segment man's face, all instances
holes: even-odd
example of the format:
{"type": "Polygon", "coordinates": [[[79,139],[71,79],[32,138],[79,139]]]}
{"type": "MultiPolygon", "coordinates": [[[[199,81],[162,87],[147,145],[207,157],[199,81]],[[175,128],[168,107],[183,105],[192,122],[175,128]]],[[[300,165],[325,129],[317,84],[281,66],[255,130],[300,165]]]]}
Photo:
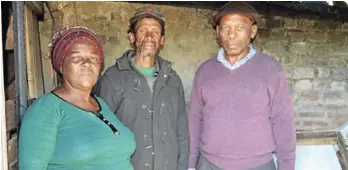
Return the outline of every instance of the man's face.
{"type": "Polygon", "coordinates": [[[129,33],[129,37],[132,44],[135,44],[136,52],[142,56],[146,56],[151,57],[155,56],[163,45],[164,43],[164,36],[161,35],[162,31],[162,28],[160,24],[157,20],[150,18],[145,18],[138,21],[135,27],[135,33],[129,33]]]}
{"type": "Polygon", "coordinates": [[[220,44],[225,51],[226,56],[231,56],[233,57],[242,55],[247,54],[248,50],[248,46],[250,42],[250,40],[256,36],[257,30],[257,26],[252,23],[251,19],[243,15],[235,14],[229,14],[222,17],[219,24],[216,29],[217,37],[220,43],[220,44]]]}

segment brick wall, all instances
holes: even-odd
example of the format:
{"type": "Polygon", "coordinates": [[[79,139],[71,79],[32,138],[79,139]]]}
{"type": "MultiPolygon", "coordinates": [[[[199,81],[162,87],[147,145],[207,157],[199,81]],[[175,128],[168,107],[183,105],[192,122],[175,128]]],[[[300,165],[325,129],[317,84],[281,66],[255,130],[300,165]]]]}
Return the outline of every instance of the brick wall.
{"type": "MultiPolygon", "coordinates": [[[[348,56],[348,23],[319,19],[314,16],[309,17],[299,16],[294,13],[292,17],[276,16],[272,12],[259,11],[264,14],[265,27],[260,28],[255,42],[256,48],[265,53],[273,56],[286,68],[296,114],[297,129],[305,130],[324,129],[333,129],[348,120],[348,109],[347,105],[348,93],[346,89],[348,56]]],[[[174,63],[174,67],[180,75],[183,81],[187,100],[189,99],[194,73],[200,64],[217,53],[218,47],[215,41],[215,36],[210,24],[213,11],[206,9],[199,9],[178,7],[162,5],[152,5],[164,11],[166,18],[166,43],[161,55],[174,63]]],[[[84,25],[96,31],[104,43],[105,57],[105,68],[115,63],[115,59],[121,55],[130,46],[127,37],[128,21],[137,7],[143,7],[149,5],[121,2],[50,2],[58,25],[84,25]]],[[[49,72],[49,64],[46,56],[51,36],[51,17],[46,13],[44,22],[40,23],[40,37],[44,61],[45,83],[46,92],[50,91],[53,87],[49,72]]]]}
{"type": "Polygon", "coordinates": [[[348,69],[346,68],[313,67],[296,68],[288,69],[288,78],[289,82],[292,87],[293,100],[296,114],[296,123],[298,129],[322,129],[333,128],[346,122],[348,119],[347,105],[348,101],[348,95],[347,91],[348,87],[346,82],[348,69]]]}
{"type": "Polygon", "coordinates": [[[274,18],[265,22],[273,26],[261,31],[256,43],[260,50],[275,57],[287,69],[287,78],[291,89],[296,118],[297,129],[302,130],[329,129],[333,129],[345,123],[348,119],[348,88],[347,84],[348,74],[347,64],[348,58],[348,51],[346,47],[348,43],[347,37],[348,33],[347,27],[347,23],[343,23],[324,20],[306,19],[294,16],[294,18],[278,17],[271,17],[274,18]]]}

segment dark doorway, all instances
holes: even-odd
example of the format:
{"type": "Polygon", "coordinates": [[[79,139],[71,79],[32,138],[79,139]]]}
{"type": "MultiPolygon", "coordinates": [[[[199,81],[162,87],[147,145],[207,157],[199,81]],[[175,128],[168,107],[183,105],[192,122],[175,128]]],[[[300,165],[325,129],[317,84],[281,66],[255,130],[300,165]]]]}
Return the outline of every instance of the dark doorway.
{"type": "Polygon", "coordinates": [[[13,39],[13,31],[11,25],[10,27],[11,22],[12,10],[12,2],[8,1],[10,2],[1,2],[1,7],[2,21],[1,19],[2,27],[2,37],[3,47],[2,45],[3,53],[3,59],[4,63],[3,72],[4,72],[5,96],[6,100],[11,100],[15,99],[15,86],[14,81],[15,79],[14,62],[13,39]]]}

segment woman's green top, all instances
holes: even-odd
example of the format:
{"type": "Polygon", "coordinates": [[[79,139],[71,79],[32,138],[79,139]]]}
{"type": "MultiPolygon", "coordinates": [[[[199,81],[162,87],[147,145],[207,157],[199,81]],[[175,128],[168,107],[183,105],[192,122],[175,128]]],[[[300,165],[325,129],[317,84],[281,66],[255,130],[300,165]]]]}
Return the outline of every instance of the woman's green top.
{"type": "Polygon", "coordinates": [[[99,113],[103,115],[120,132],[119,136],[115,135],[109,126],[92,113],[76,106],[66,101],[53,93],[49,93],[42,96],[29,107],[25,114],[21,125],[19,139],[19,169],[22,170],[134,170],[131,161],[131,156],[135,150],[135,139],[134,135],[111,111],[106,104],[101,98],[95,97],[98,102],[101,109],[99,113]]]}

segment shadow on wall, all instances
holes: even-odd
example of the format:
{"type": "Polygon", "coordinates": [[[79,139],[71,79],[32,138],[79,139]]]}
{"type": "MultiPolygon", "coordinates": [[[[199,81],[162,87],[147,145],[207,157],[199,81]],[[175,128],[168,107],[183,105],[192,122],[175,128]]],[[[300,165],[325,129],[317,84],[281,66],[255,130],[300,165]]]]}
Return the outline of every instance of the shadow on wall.
{"type": "Polygon", "coordinates": [[[14,82],[15,78],[14,63],[13,39],[13,32],[11,26],[12,26],[11,22],[12,2],[1,2],[1,12],[2,16],[1,20],[2,24],[2,37],[3,47],[2,45],[3,53],[3,57],[4,65],[3,69],[4,75],[5,90],[6,100],[11,100],[15,99],[15,86],[14,82]]]}
{"type": "MultiPolygon", "coordinates": [[[[301,16],[302,18],[313,19],[337,20],[340,21],[348,21],[348,8],[346,3],[342,1],[333,1],[331,6],[325,1],[271,1],[266,2],[262,1],[251,1],[247,2],[252,6],[262,15],[270,15],[288,17],[301,16]]],[[[173,6],[189,8],[207,9],[216,10],[228,2],[222,1],[213,2],[211,1],[198,2],[182,1],[178,2],[158,1],[147,1],[145,2],[132,2],[135,3],[142,3],[162,5],[169,5],[173,6]]]]}

